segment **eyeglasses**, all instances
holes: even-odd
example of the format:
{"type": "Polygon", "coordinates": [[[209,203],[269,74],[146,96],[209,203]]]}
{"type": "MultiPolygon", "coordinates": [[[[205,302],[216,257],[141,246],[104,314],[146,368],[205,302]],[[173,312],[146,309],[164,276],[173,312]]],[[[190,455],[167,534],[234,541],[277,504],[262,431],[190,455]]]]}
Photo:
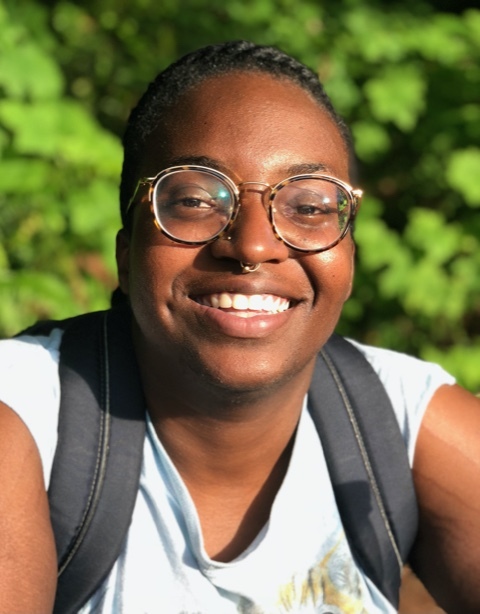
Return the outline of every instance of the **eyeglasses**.
{"type": "Polygon", "coordinates": [[[259,185],[270,191],[266,206],[273,231],[276,237],[290,247],[301,252],[320,252],[330,249],[343,239],[354,219],[361,200],[362,192],[333,177],[319,174],[307,174],[292,176],[273,186],[262,182],[243,182],[236,185],[229,177],[214,169],[195,165],[169,167],[152,178],[143,178],[139,181],[134,194],[127,207],[127,213],[135,202],[140,188],[149,186],[148,197],[157,227],[168,237],[177,242],[190,245],[206,244],[229,232],[241,208],[240,193],[252,185],[259,185]]]}

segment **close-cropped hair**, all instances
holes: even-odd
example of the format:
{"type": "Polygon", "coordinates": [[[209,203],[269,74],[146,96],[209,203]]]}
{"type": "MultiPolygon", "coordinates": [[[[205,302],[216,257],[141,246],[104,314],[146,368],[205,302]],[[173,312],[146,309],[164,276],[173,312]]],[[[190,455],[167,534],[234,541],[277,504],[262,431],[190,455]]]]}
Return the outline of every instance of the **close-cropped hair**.
{"type": "Polygon", "coordinates": [[[232,41],[201,48],[182,57],[159,74],[149,86],[130,115],[123,140],[124,158],[120,188],[120,203],[122,222],[126,226],[126,211],[139,177],[138,172],[146,142],[155,129],[161,124],[163,115],[172,109],[181,95],[188,90],[209,78],[235,72],[255,72],[265,73],[280,80],[287,80],[297,85],[310,94],[327,113],[336,125],[343,139],[350,162],[351,172],[355,167],[353,145],[349,129],[341,117],[337,114],[316,73],[292,57],[274,47],[258,45],[247,41],[232,41]]]}

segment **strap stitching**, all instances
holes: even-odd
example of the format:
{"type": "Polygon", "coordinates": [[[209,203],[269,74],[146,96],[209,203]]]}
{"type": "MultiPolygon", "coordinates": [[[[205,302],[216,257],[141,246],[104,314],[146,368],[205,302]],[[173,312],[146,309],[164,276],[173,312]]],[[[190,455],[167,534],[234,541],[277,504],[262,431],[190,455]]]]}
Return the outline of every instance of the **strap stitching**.
{"type": "Polygon", "coordinates": [[[369,481],[377,503],[378,508],[398,563],[400,570],[403,568],[403,561],[394,535],[386,511],[377,481],[374,474],[363,438],[354,411],[337,370],[325,349],[321,349],[320,353],[332,375],[343,402],[353,429],[354,434],[367,474],[369,481]]]}
{"type": "Polygon", "coordinates": [[[102,336],[103,360],[101,360],[101,387],[103,398],[104,411],[100,412],[99,441],[93,478],[85,510],[73,543],[62,563],[58,572],[58,577],[61,576],[73,559],[84,540],[94,516],[100,497],[101,490],[105,476],[108,450],[108,444],[110,433],[111,416],[110,411],[110,370],[108,352],[107,315],[105,312],[102,323],[102,336]]]}

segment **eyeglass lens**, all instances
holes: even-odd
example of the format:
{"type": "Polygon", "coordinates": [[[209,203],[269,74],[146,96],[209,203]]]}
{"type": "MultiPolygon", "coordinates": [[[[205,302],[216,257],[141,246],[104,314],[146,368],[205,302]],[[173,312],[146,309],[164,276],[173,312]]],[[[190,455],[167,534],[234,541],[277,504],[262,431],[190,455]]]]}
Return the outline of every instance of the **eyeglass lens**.
{"type": "Polygon", "coordinates": [[[159,180],[155,187],[153,198],[154,211],[159,224],[169,235],[180,240],[190,242],[204,242],[210,240],[222,232],[228,224],[233,214],[235,207],[235,194],[228,184],[216,176],[205,171],[193,170],[178,170],[166,175],[159,180]]]}
{"type": "MultiPolygon", "coordinates": [[[[236,198],[234,190],[226,181],[207,171],[182,169],[167,174],[158,181],[154,188],[153,201],[154,212],[158,223],[165,232],[173,238],[182,241],[196,243],[206,242],[216,237],[226,228],[234,213],[236,198]]],[[[332,181],[320,178],[303,178],[282,184],[273,194],[272,220],[278,235],[292,246],[305,250],[317,250],[330,246],[340,238],[350,218],[351,199],[347,191],[332,181]]]]}

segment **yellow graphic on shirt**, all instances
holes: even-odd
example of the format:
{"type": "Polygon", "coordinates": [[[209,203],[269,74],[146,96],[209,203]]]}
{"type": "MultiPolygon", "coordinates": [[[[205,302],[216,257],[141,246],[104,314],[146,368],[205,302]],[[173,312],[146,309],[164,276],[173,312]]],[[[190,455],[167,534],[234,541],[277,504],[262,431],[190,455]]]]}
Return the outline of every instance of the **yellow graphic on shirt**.
{"type": "Polygon", "coordinates": [[[295,612],[302,608],[317,606],[329,606],[335,611],[344,614],[367,614],[364,608],[361,589],[357,570],[341,548],[339,553],[339,544],[345,543],[343,534],[337,542],[317,565],[308,571],[307,577],[303,579],[293,578],[291,582],[280,589],[278,605],[286,612],[295,612]]]}

